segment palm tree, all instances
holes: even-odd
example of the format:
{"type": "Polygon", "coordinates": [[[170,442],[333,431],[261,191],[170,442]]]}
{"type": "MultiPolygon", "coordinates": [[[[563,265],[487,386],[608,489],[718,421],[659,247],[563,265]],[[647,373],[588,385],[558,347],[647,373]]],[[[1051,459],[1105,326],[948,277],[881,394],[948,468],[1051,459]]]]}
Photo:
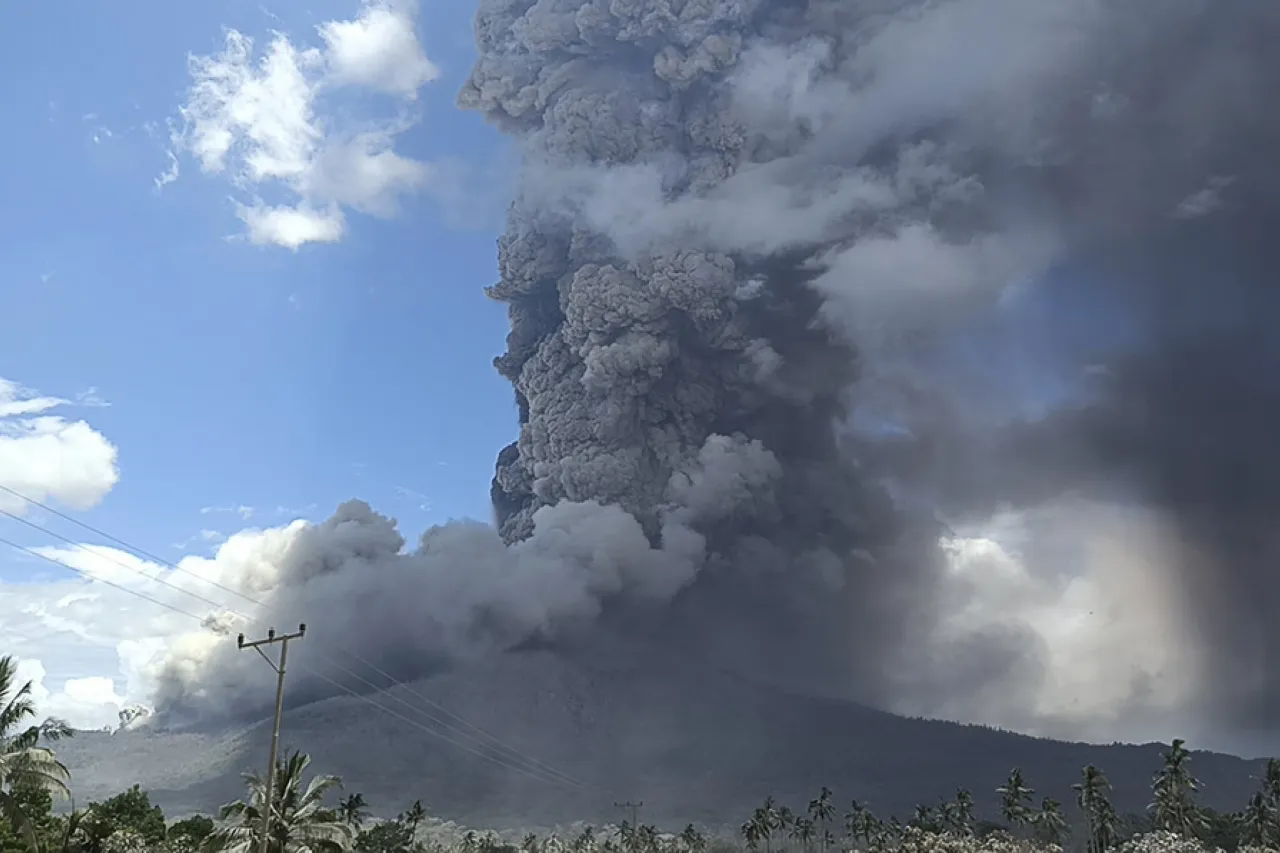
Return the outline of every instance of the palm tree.
{"type": "Polygon", "coordinates": [[[787,847],[785,840],[788,836],[791,836],[796,822],[796,816],[791,808],[785,805],[777,808],[774,812],[773,830],[779,834],[783,840],[783,849],[787,847]]]}
{"type": "Polygon", "coordinates": [[[410,827],[411,834],[416,835],[417,830],[421,824],[427,817],[427,813],[421,801],[416,799],[404,815],[404,821],[410,827]]]}
{"type": "Polygon", "coordinates": [[[41,724],[25,724],[36,715],[31,680],[17,687],[17,659],[11,656],[0,657],[0,814],[34,850],[38,843],[35,827],[22,808],[19,799],[14,796],[14,788],[34,788],[68,796],[69,772],[57,759],[51,750],[40,745],[42,741],[53,741],[73,735],[71,729],[62,721],[50,718],[41,724]]]}
{"type": "Polygon", "coordinates": [[[957,813],[957,807],[955,803],[951,801],[943,800],[938,807],[938,822],[942,830],[949,833],[960,834],[958,829],[959,823],[957,813]]]}
{"type": "Polygon", "coordinates": [[[703,853],[707,847],[707,839],[691,822],[682,831],[679,836],[679,840],[683,848],[686,853],[703,853]]]}
{"type": "MultiPolygon", "coordinates": [[[[343,853],[351,847],[354,837],[353,827],[335,811],[325,808],[324,799],[328,792],[340,786],[340,780],[334,776],[315,776],[304,786],[302,778],[310,764],[310,756],[294,751],[278,761],[271,799],[271,825],[268,834],[267,853],[343,853]]],[[[256,774],[243,775],[250,793],[247,801],[236,801],[221,807],[219,814],[220,825],[210,837],[211,848],[225,853],[256,853],[261,840],[265,781],[256,774]]]]}
{"type": "Polygon", "coordinates": [[[576,853],[587,853],[595,848],[595,830],[593,826],[587,825],[581,831],[569,844],[569,849],[576,853]]]}
{"type": "Polygon", "coordinates": [[[71,853],[80,847],[76,842],[77,832],[88,814],[88,810],[77,810],[73,798],[70,811],[60,823],[58,835],[53,839],[54,843],[47,845],[44,849],[44,853],[71,853]]]}
{"type": "Polygon", "coordinates": [[[910,825],[927,832],[933,833],[939,831],[939,825],[934,809],[925,805],[917,805],[915,809],[913,817],[909,823],[910,825]]]}
{"type": "Polygon", "coordinates": [[[1268,759],[1261,782],[1262,803],[1269,817],[1268,822],[1270,837],[1274,840],[1280,841],[1280,759],[1268,759]]]}
{"type": "Polygon", "coordinates": [[[339,804],[338,810],[341,820],[358,830],[369,817],[369,812],[366,801],[362,793],[357,792],[347,796],[339,804]]]}
{"type": "Polygon", "coordinates": [[[970,792],[963,788],[957,790],[954,802],[955,807],[954,814],[954,825],[959,835],[966,836],[972,835],[974,818],[974,800],[970,792]]]}
{"type": "Polygon", "coordinates": [[[1020,768],[1014,768],[1005,784],[997,789],[997,793],[1001,795],[1001,813],[1012,829],[1028,821],[1030,813],[1027,804],[1031,802],[1034,790],[1026,787],[1020,768]]]}
{"type": "Polygon", "coordinates": [[[855,799],[851,801],[850,809],[845,816],[845,825],[846,833],[851,842],[861,840],[869,846],[873,837],[880,828],[879,821],[864,804],[855,799]]]}
{"type": "Polygon", "coordinates": [[[1264,773],[1263,782],[1263,790],[1265,797],[1272,808],[1280,807],[1280,759],[1270,758],[1267,762],[1264,773]]]}
{"type": "Polygon", "coordinates": [[[655,853],[659,846],[659,842],[657,830],[655,826],[647,824],[641,824],[637,829],[636,837],[637,841],[637,849],[645,853],[655,853]]]}
{"type": "Polygon", "coordinates": [[[757,811],[751,818],[742,824],[740,831],[746,845],[747,849],[753,851],[757,850],[760,842],[763,838],[762,825],[757,811]]]}
{"type": "Polygon", "coordinates": [[[1194,796],[1199,789],[1201,783],[1191,775],[1189,768],[1191,757],[1182,739],[1174,739],[1168,751],[1161,754],[1165,764],[1153,777],[1153,802],[1147,807],[1153,816],[1153,822],[1156,827],[1177,833],[1187,838],[1192,838],[1197,830],[1203,829],[1205,825],[1204,815],[1194,802],[1194,796]]]}
{"type": "Polygon", "coordinates": [[[628,821],[624,819],[619,825],[617,829],[617,834],[623,848],[631,853],[635,853],[636,847],[636,827],[628,821]]]}
{"type": "Polygon", "coordinates": [[[1119,832],[1120,820],[1114,806],[1108,798],[1104,797],[1098,805],[1098,812],[1096,816],[1096,822],[1098,837],[1097,845],[1100,852],[1109,849],[1120,840],[1119,832]]]}
{"type": "Polygon", "coordinates": [[[802,850],[806,853],[810,853],[810,846],[815,835],[815,826],[813,821],[806,817],[798,817],[793,820],[790,832],[791,837],[800,842],[802,850]]]}
{"type": "Polygon", "coordinates": [[[1275,839],[1273,811],[1268,804],[1264,792],[1257,792],[1251,798],[1247,807],[1240,816],[1239,823],[1242,845],[1266,848],[1271,846],[1275,839]]]}
{"type": "Polygon", "coordinates": [[[1032,816],[1032,824],[1038,838],[1042,841],[1060,847],[1064,836],[1068,833],[1069,827],[1062,813],[1060,803],[1052,798],[1044,797],[1039,811],[1032,816]]]}
{"type": "Polygon", "coordinates": [[[753,819],[758,822],[758,837],[764,841],[766,853],[770,853],[773,834],[784,826],[784,819],[773,797],[769,796],[756,811],[753,819]]]}
{"type": "Polygon", "coordinates": [[[1115,840],[1118,818],[1107,796],[1110,785],[1104,774],[1093,765],[1087,765],[1082,772],[1082,781],[1072,786],[1077,796],[1077,803],[1084,813],[1088,830],[1087,849],[1088,853],[1103,853],[1115,840]]]}
{"type": "Polygon", "coordinates": [[[830,835],[828,831],[828,825],[835,815],[835,810],[832,800],[832,791],[823,785],[817,798],[810,802],[808,812],[810,820],[818,825],[820,829],[821,848],[824,853],[828,850],[830,843],[830,835]]]}

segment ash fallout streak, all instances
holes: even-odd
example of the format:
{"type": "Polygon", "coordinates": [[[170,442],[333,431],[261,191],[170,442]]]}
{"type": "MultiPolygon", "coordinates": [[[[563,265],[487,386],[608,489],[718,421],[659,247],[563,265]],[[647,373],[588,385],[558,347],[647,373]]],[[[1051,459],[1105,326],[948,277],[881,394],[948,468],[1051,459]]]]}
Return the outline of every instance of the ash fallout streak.
{"type": "MultiPolygon", "coordinates": [[[[525,163],[490,294],[510,306],[511,334],[495,366],[514,386],[520,437],[499,455],[493,486],[496,528],[466,522],[431,529],[410,553],[391,522],[353,501],[325,524],[279,532],[272,559],[230,570],[285,612],[331,628],[307,653],[349,644],[409,677],[538,638],[585,644],[601,629],[640,634],[789,687],[835,693],[899,711],[946,715],[1058,735],[1090,737],[1246,736],[1280,711],[1279,638],[1264,629],[1279,590],[1272,519],[1280,499],[1276,349],[1267,328],[1275,308],[1278,126],[1268,96],[1280,81],[1280,6],[1195,0],[483,0],[476,19],[477,62],[459,98],[520,142],[525,163]],[[370,634],[358,612],[378,611],[382,634],[370,634]]],[[[234,656],[196,638],[161,665],[158,698],[173,720],[227,713],[241,674],[234,656]]]]}

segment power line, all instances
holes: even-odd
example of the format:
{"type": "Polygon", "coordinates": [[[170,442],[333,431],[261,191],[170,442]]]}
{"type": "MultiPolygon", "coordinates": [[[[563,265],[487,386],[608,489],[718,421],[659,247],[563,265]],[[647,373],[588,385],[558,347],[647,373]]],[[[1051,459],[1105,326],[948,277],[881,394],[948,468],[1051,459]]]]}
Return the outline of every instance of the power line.
{"type": "MultiPolygon", "coordinates": [[[[325,681],[356,699],[366,703],[410,725],[420,729],[483,759],[488,760],[506,768],[522,773],[536,780],[562,786],[567,783],[557,780],[551,780],[518,765],[506,763],[492,756],[478,751],[438,733],[418,722],[380,704],[369,697],[356,692],[311,667],[303,666],[312,675],[325,681]]],[[[570,787],[580,787],[580,783],[570,787]]]]}
{"type": "MultiPolygon", "coordinates": [[[[139,574],[164,586],[194,598],[203,603],[256,622],[256,619],[173,583],[162,577],[150,575],[110,554],[103,553],[63,535],[0,508],[0,515],[11,519],[55,538],[97,558],[105,560],[129,571],[139,574]]],[[[183,572],[198,579],[200,576],[190,572],[183,572]]]]}
{"type": "MultiPolygon", "coordinates": [[[[389,709],[366,696],[359,694],[343,684],[311,667],[302,664],[303,669],[347,694],[376,708],[430,735],[504,768],[525,774],[538,781],[563,786],[564,782],[535,773],[524,767],[478,751],[410,718],[389,709]]],[[[173,611],[203,624],[203,617],[166,603],[136,590],[93,575],[27,547],[0,537],[0,544],[6,545],[18,551],[56,565],[92,581],[100,583],[173,611]]]]}
{"type": "Polygon", "coordinates": [[[0,537],[0,544],[6,545],[14,549],[73,572],[91,581],[97,582],[151,602],[165,608],[203,623],[203,618],[197,615],[144,594],[138,591],[81,570],[27,547],[15,543],[0,537]]]}
{"type": "MultiPolygon", "coordinates": [[[[330,663],[345,674],[376,690],[384,691],[399,687],[417,699],[476,733],[472,734],[415,706],[401,697],[392,695],[392,699],[438,724],[490,749],[503,750],[544,773],[563,780],[572,786],[584,786],[576,778],[521,751],[450,711],[399,680],[356,652],[344,649],[345,654],[389,681],[390,685],[380,686],[352,671],[330,657],[322,655],[330,663]],[[484,745],[486,739],[493,745],[484,745]]],[[[260,601],[166,560],[48,506],[0,483],[0,490],[26,501],[95,534],[102,536],[136,554],[172,570],[231,593],[270,614],[272,610],[260,601]]],[[[142,574],[138,569],[111,555],[101,553],[47,528],[0,509],[0,513],[38,531],[43,532],[101,559],[105,559],[127,570],[142,574]]],[[[214,607],[240,617],[252,624],[266,624],[264,619],[254,617],[158,577],[147,576],[159,583],[214,607]]]]}
{"type": "MultiPolygon", "coordinates": [[[[566,784],[572,787],[585,787],[585,784],[551,766],[525,755],[451,712],[445,712],[494,741],[500,749],[488,745],[480,738],[470,734],[399,697],[390,692],[394,688],[401,688],[438,708],[439,706],[412,690],[402,682],[396,682],[393,678],[390,686],[380,687],[330,658],[325,657],[326,662],[369,687],[386,693],[389,698],[430,720],[476,743],[483,749],[488,749],[501,755],[501,748],[506,750],[560,784],[566,784]]],[[[336,684],[334,681],[312,670],[307,670],[331,683],[336,684]]],[[[366,698],[346,688],[341,688],[362,699],[366,698]]]]}
{"type": "MultiPolygon", "coordinates": [[[[521,752],[440,705],[412,688],[403,681],[398,680],[375,665],[353,652],[346,650],[348,654],[391,682],[386,687],[380,687],[364,679],[359,679],[367,685],[383,691],[399,688],[442,713],[478,733],[479,737],[468,735],[454,726],[433,717],[421,709],[416,709],[425,716],[446,727],[479,742],[488,739],[498,746],[509,751],[535,767],[554,776],[559,777],[574,787],[585,787],[585,784],[574,777],[521,752]]],[[[410,708],[415,708],[412,704],[388,692],[388,695],[410,708]]]]}
{"type": "MultiPolygon", "coordinates": [[[[10,518],[36,530],[53,536],[97,558],[106,560],[128,571],[133,572],[184,594],[188,595],[205,604],[215,607],[242,618],[252,624],[261,624],[263,620],[255,618],[233,608],[229,608],[200,594],[173,584],[164,579],[149,575],[132,565],[109,554],[102,553],[37,524],[0,509],[0,514],[10,518]]],[[[374,683],[336,661],[326,657],[326,661],[343,673],[376,690],[389,690],[391,687],[380,687],[374,683]]],[[[391,698],[422,714],[431,721],[452,729],[467,737],[480,742],[478,738],[472,737],[454,727],[415,707],[393,694],[391,698]]],[[[72,567],[27,548],[19,549],[66,568],[72,567]]],[[[170,608],[178,612],[203,621],[200,617],[179,608],[170,608]]],[[[122,586],[103,580],[116,589],[132,593],[133,591],[122,586]]],[[[93,575],[80,571],[81,575],[92,580],[96,579],[93,575]]],[[[395,680],[376,667],[372,667],[385,677],[395,680]]],[[[161,604],[157,599],[147,599],[161,604]]],[[[201,577],[192,573],[187,573],[194,577],[201,577]]]]}
{"type": "MultiPolygon", "coordinates": [[[[413,705],[401,697],[388,693],[389,697],[433,722],[500,754],[503,749],[514,757],[561,783],[576,787],[587,787],[580,780],[513,747],[428,698],[353,651],[343,650],[346,654],[392,683],[381,687],[329,657],[322,654],[326,661],[345,674],[376,690],[389,691],[396,686],[478,734],[474,735],[413,705]]],[[[58,511],[1,483],[0,490],[14,496],[113,542],[134,553],[161,565],[233,594],[270,613],[270,609],[263,603],[148,552],[112,535],[58,511]]],[[[0,514],[54,537],[100,559],[105,559],[117,565],[198,600],[210,606],[243,618],[252,624],[265,624],[263,619],[253,617],[158,577],[152,576],[111,555],[99,552],[58,533],[0,508],[0,514]]],[[[199,620],[204,619],[153,599],[148,599],[199,620]]],[[[21,549],[67,568],[71,567],[27,549],[21,549]]],[[[107,584],[118,589],[133,592],[116,584],[107,584]]]]}
{"type": "MultiPolygon", "coordinates": [[[[172,569],[199,577],[176,566],[163,559],[114,536],[21,493],[10,487],[0,483],[0,491],[8,494],[110,541],[142,557],[172,569]]],[[[200,578],[213,586],[255,604],[251,598],[232,588],[224,586],[211,579],[200,578]]]]}

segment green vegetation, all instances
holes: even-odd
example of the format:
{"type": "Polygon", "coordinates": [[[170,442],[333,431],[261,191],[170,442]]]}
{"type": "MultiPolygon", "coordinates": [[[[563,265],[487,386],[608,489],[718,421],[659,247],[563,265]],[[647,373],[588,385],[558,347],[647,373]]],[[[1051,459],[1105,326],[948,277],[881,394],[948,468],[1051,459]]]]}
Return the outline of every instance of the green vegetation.
{"type": "MultiPolygon", "coordinates": [[[[294,751],[279,760],[273,782],[269,853],[708,853],[1062,853],[1065,849],[1081,853],[1280,853],[1280,760],[1269,761],[1256,791],[1239,812],[1223,815],[1196,802],[1201,786],[1191,770],[1191,753],[1176,739],[1164,753],[1151,785],[1152,800],[1145,815],[1117,814],[1106,775],[1093,765],[1084,767],[1074,788],[1074,810],[1036,793],[1018,767],[994,790],[1000,821],[977,817],[974,795],[964,789],[937,803],[919,805],[905,822],[896,816],[878,817],[866,804],[854,799],[841,815],[831,790],[825,787],[800,811],[767,797],[732,837],[715,837],[691,824],[674,833],[650,825],[580,826],[568,832],[508,838],[494,832],[452,829],[432,818],[420,800],[392,820],[373,819],[374,806],[358,791],[339,797],[340,779],[310,772],[310,756],[294,751]]],[[[216,817],[197,815],[167,823],[164,814],[137,785],[111,798],[58,815],[54,797],[71,798],[70,775],[56,759],[52,744],[72,732],[58,720],[35,725],[30,683],[18,686],[14,658],[0,658],[0,853],[257,853],[263,829],[265,782],[258,774],[245,774],[246,797],[221,807],[216,817]]]]}
{"type": "Polygon", "coordinates": [[[45,800],[42,795],[52,792],[68,795],[69,772],[56,759],[53,752],[41,743],[57,740],[70,734],[69,726],[53,719],[41,725],[32,724],[36,711],[31,695],[32,683],[17,685],[17,660],[10,656],[0,657],[0,817],[4,822],[7,833],[20,839],[29,847],[38,844],[41,827],[36,809],[45,800]]]}

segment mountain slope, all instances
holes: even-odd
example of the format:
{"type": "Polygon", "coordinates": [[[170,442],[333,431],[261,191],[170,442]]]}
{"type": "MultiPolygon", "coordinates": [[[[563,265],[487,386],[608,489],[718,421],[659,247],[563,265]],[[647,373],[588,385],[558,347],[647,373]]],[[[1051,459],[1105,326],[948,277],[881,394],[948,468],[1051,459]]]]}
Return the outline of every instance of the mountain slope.
{"type": "MultiPolygon", "coordinates": [[[[823,783],[833,788],[842,803],[856,796],[882,814],[908,815],[915,804],[969,788],[988,812],[995,807],[993,790],[1016,764],[1038,792],[1071,803],[1070,785],[1087,762],[1101,766],[1116,787],[1116,805],[1123,811],[1142,811],[1148,801],[1149,779],[1159,764],[1159,747],[1068,744],[944,722],[909,720],[842,701],[791,695],[728,675],[654,656],[565,656],[544,650],[521,652],[372,696],[371,700],[403,717],[430,724],[403,703],[427,708],[412,692],[425,696],[517,748],[587,783],[581,788],[551,786],[481,759],[355,697],[330,698],[286,712],[281,743],[310,752],[319,771],[338,773],[350,791],[362,791],[380,813],[392,814],[419,797],[439,816],[483,827],[543,826],[579,819],[616,820],[615,799],[643,799],[645,819],[673,826],[689,820],[735,827],[766,794],[803,806],[823,783]]],[[[270,726],[263,724],[204,733],[84,733],[60,748],[81,799],[108,796],[137,781],[172,815],[209,810],[241,794],[240,772],[263,765],[270,726]]],[[[1252,789],[1262,764],[1220,754],[1196,753],[1193,768],[1205,782],[1205,802],[1219,808],[1240,808],[1252,789]]]]}

